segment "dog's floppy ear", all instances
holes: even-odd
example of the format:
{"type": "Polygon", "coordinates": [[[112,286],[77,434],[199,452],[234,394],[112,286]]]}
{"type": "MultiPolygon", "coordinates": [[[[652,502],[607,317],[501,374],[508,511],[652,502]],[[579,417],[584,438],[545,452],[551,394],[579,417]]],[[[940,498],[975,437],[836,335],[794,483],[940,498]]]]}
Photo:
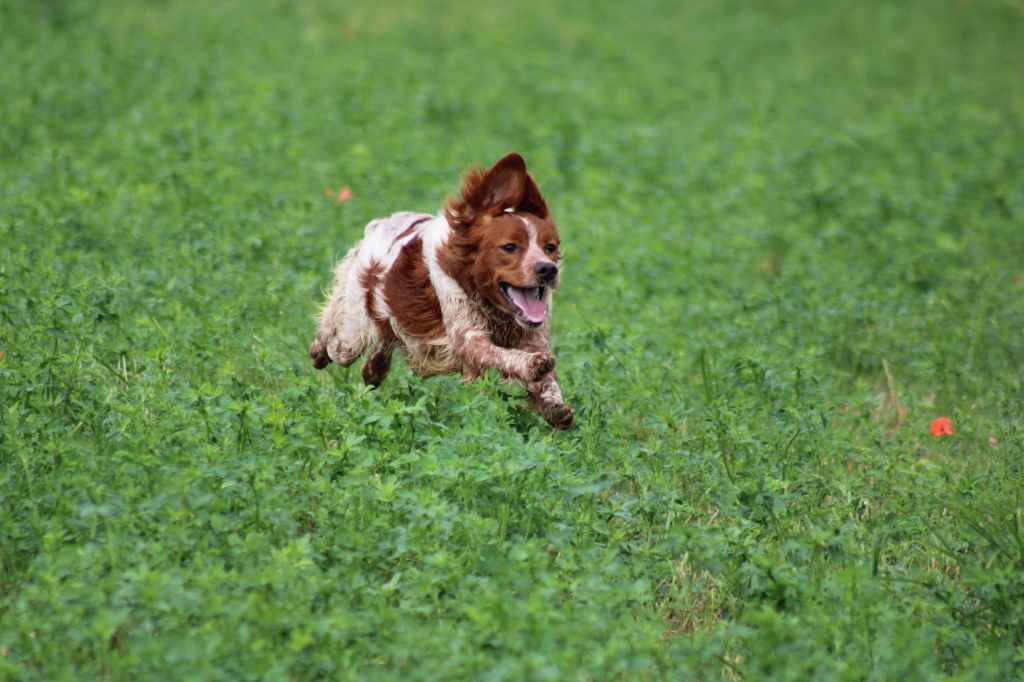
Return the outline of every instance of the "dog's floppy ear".
{"type": "Polygon", "coordinates": [[[528,174],[526,164],[522,156],[515,152],[510,152],[497,162],[488,173],[489,189],[487,208],[499,212],[510,208],[516,211],[532,213],[542,218],[548,217],[548,208],[533,178],[528,174]]]}
{"type": "Polygon", "coordinates": [[[458,198],[450,198],[445,206],[446,213],[453,226],[470,225],[481,215],[496,215],[508,209],[532,213],[542,218],[548,217],[548,209],[536,184],[528,173],[523,157],[514,151],[503,157],[486,171],[480,167],[471,167],[464,175],[458,198]]]}
{"type": "Polygon", "coordinates": [[[522,197],[515,208],[515,210],[533,214],[543,219],[549,218],[549,210],[532,176],[526,175],[524,192],[522,197]]]}

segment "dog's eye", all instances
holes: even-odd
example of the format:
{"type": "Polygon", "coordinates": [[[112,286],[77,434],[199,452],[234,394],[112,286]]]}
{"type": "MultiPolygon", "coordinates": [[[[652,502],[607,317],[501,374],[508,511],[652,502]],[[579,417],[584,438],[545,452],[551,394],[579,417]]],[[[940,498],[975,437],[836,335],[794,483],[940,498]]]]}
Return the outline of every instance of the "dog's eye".
{"type": "Polygon", "coordinates": [[[555,244],[550,243],[545,246],[545,252],[549,254],[553,253],[557,250],[558,246],[555,244]]]}
{"type": "Polygon", "coordinates": [[[518,249],[517,244],[513,243],[508,243],[500,247],[505,251],[509,253],[515,253],[518,249]]]}

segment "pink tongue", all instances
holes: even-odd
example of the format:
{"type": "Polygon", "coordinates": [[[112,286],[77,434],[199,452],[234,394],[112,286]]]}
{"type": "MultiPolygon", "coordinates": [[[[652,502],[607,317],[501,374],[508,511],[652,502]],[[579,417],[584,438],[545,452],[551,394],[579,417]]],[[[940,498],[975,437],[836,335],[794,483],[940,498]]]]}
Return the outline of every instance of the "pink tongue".
{"type": "Polygon", "coordinates": [[[508,292],[512,300],[521,311],[527,320],[534,323],[539,323],[543,321],[546,311],[544,302],[537,298],[538,289],[534,288],[526,289],[521,289],[509,286],[508,292]]]}

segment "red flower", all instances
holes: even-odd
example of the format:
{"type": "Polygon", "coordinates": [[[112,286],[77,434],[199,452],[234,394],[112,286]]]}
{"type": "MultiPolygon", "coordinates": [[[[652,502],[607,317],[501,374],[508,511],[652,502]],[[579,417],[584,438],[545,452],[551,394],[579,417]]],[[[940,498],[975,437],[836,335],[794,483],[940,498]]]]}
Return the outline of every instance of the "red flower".
{"type": "Polygon", "coordinates": [[[338,202],[345,202],[353,198],[353,193],[351,189],[347,187],[341,187],[340,189],[336,190],[328,186],[324,190],[325,195],[334,199],[338,202]]]}
{"type": "Polygon", "coordinates": [[[954,431],[952,425],[951,419],[947,417],[940,417],[931,422],[931,434],[935,436],[954,435],[954,431]]]}

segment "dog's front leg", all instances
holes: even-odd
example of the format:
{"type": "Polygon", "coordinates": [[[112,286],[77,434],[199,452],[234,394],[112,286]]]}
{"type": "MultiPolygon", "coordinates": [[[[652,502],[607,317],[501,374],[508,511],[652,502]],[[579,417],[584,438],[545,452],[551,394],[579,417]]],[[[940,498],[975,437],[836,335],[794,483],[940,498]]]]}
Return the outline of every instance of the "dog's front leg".
{"type": "Polygon", "coordinates": [[[554,372],[550,372],[539,381],[525,384],[525,388],[533,400],[542,417],[550,424],[556,428],[567,429],[572,426],[574,418],[574,412],[571,406],[563,402],[563,398],[554,372]]]}
{"type": "Polygon", "coordinates": [[[499,347],[492,343],[485,332],[470,331],[461,338],[457,346],[458,354],[463,366],[463,377],[470,380],[479,376],[489,368],[495,369],[504,377],[518,379],[525,384],[537,382],[554,369],[555,357],[548,352],[526,351],[499,347]]]}

